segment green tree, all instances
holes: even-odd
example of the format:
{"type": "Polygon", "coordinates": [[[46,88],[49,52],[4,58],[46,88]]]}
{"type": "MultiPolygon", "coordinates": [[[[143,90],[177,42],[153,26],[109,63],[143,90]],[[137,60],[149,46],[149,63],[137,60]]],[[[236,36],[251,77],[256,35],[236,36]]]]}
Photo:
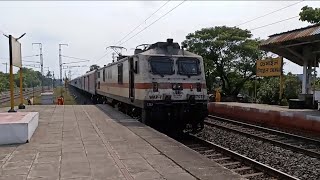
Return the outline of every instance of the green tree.
{"type": "Polygon", "coordinates": [[[8,81],[9,77],[9,74],[0,72],[0,92],[7,91],[9,88],[9,79],[8,81]]]}
{"type": "Polygon", "coordinates": [[[236,27],[216,26],[217,27],[204,28],[193,33],[188,34],[185,41],[182,44],[187,46],[187,49],[202,56],[204,60],[205,73],[208,89],[212,91],[215,77],[221,77],[222,87],[222,92],[229,96],[236,97],[245,84],[255,73],[255,61],[263,56],[262,51],[258,50],[259,40],[257,39],[252,39],[252,35],[250,31],[241,29],[236,27]]]}
{"type": "Polygon", "coordinates": [[[101,67],[95,64],[94,64],[90,66],[90,71],[92,71],[100,68],[101,67]]]}
{"type": "Polygon", "coordinates": [[[308,6],[304,6],[301,10],[300,14],[299,12],[300,20],[302,21],[306,21],[313,24],[320,23],[320,8],[313,8],[308,6]]]}
{"type": "MultiPolygon", "coordinates": [[[[257,91],[257,98],[260,103],[269,104],[279,104],[279,100],[280,84],[279,77],[264,77],[259,83],[259,87],[257,91]]],[[[297,76],[292,74],[290,71],[287,75],[284,75],[283,98],[287,101],[289,101],[289,99],[297,99],[299,94],[301,91],[301,82],[297,76]]]]}

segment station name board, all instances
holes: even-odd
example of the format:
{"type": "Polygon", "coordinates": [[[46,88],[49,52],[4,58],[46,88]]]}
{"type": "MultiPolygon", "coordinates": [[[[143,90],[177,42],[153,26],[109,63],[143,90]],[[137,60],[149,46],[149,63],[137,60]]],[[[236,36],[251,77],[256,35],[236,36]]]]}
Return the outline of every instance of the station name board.
{"type": "Polygon", "coordinates": [[[257,76],[264,76],[262,77],[271,76],[280,76],[282,73],[282,57],[277,57],[279,58],[270,58],[263,60],[257,60],[256,63],[257,66],[256,73],[257,76]]]}

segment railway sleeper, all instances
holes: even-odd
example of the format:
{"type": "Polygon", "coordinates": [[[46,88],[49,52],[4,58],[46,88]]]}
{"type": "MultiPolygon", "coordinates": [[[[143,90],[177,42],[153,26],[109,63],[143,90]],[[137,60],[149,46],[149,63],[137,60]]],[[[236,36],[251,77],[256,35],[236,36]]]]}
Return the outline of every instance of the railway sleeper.
{"type": "Polygon", "coordinates": [[[205,155],[210,154],[214,152],[215,152],[215,150],[209,149],[210,150],[206,150],[200,151],[202,150],[198,151],[198,152],[205,155]]]}
{"type": "Polygon", "coordinates": [[[253,169],[251,167],[245,166],[243,167],[232,169],[231,170],[236,172],[241,171],[253,169]]]}
{"type": "Polygon", "coordinates": [[[210,158],[219,156],[223,156],[223,155],[219,153],[214,153],[216,154],[212,154],[204,155],[208,158],[210,158]]]}
{"type": "Polygon", "coordinates": [[[265,174],[262,172],[257,172],[255,173],[242,175],[242,177],[247,178],[257,176],[262,176],[265,174]]]}
{"type": "Polygon", "coordinates": [[[192,148],[193,150],[199,152],[200,151],[204,151],[211,150],[207,147],[198,147],[196,148],[192,148]]]}
{"type": "Polygon", "coordinates": [[[223,166],[228,166],[239,165],[242,163],[240,162],[228,162],[230,163],[226,163],[220,164],[223,166]]]}
{"type": "Polygon", "coordinates": [[[218,162],[219,161],[231,160],[231,158],[229,157],[221,157],[223,158],[219,158],[213,159],[215,158],[209,158],[212,159],[214,161],[218,162]]]}

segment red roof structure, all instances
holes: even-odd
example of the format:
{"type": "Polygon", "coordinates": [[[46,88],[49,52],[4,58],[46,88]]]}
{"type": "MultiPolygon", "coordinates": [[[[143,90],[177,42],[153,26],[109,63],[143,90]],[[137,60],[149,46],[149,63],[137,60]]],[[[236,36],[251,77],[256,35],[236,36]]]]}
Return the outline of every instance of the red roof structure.
{"type": "Polygon", "coordinates": [[[274,53],[284,57],[289,60],[301,66],[302,66],[304,61],[318,61],[320,53],[320,24],[314,25],[277,34],[271,35],[267,40],[263,41],[260,45],[260,49],[274,53]]]}

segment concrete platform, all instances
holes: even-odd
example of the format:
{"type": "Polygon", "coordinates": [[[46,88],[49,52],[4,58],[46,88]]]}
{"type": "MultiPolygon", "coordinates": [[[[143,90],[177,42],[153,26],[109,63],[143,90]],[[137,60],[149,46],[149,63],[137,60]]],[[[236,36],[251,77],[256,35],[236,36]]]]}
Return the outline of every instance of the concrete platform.
{"type": "Polygon", "coordinates": [[[10,144],[23,143],[29,142],[37,127],[38,127],[39,113],[37,112],[19,112],[15,113],[0,113],[0,145],[10,144]]]}
{"type": "Polygon", "coordinates": [[[89,179],[118,180],[125,179],[150,180],[165,179],[172,180],[207,179],[209,180],[242,179],[239,175],[230,171],[210,160],[205,158],[176,141],[118,112],[106,105],[96,106],[91,105],[65,106],[46,105],[48,106],[27,106],[26,109],[40,112],[39,126],[35,133],[31,142],[27,144],[8,146],[0,146],[0,161],[1,165],[0,178],[8,180],[15,179],[28,179],[32,180],[39,179],[59,179],[63,180],[70,179],[89,179]],[[103,108],[106,112],[102,111],[103,108]]]}
{"type": "Polygon", "coordinates": [[[243,103],[231,102],[216,102],[208,104],[208,109],[210,114],[223,116],[225,117],[263,124],[271,126],[289,129],[301,131],[314,134],[320,134],[320,113],[318,110],[304,109],[288,109],[288,107],[270,105],[260,104],[243,103]]]}

